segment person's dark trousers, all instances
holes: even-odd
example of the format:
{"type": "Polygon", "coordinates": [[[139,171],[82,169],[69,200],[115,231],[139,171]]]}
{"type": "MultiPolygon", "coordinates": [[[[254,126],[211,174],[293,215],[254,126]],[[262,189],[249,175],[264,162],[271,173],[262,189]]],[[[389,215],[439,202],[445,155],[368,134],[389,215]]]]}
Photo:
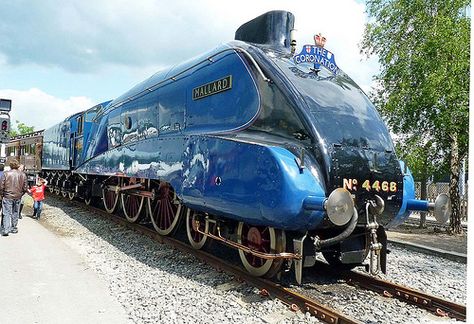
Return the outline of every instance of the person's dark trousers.
{"type": "MultiPolygon", "coordinates": [[[[0,225],[0,232],[1,232],[0,234],[3,233],[3,227],[4,229],[3,220],[4,216],[3,218],[2,202],[0,200],[0,215],[1,213],[0,218],[1,216],[0,225]]],[[[3,202],[3,199],[2,200],[3,202]]]]}
{"type": "Polygon", "coordinates": [[[2,235],[6,235],[10,233],[17,233],[18,216],[18,212],[20,203],[20,199],[11,199],[3,198],[2,204],[3,218],[3,224],[2,235]]]}
{"type": "Polygon", "coordinates": [[[35,201],[34,204],[34,218],[39,219],[40,219],[41,211],[42,211],[43,201],[35,201]]]}
{"type": "Polygon", "coordinates": [[[20,203],[18,215],[20,220],[21,218],[22,220],[22,214],[21,214],[24,204],[22,203],[20,203]]]}

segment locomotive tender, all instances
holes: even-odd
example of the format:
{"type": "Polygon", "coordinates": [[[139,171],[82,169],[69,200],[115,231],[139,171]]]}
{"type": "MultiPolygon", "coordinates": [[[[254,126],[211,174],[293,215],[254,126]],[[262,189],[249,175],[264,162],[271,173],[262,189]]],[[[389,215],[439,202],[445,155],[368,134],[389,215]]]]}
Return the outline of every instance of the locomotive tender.
{"type": "Polygon", "coordinates": [[[113,101],[105,102],[75,115],[44,131],[42,173],[49,180],[51,190],[73,199],[79,197],[89,204],[95,199],[102,199],[106,212],[113,213],[120,208],[129,222],[138,222],[148,217],[161,235],[172,235],[177,229],[181,219],[185,220],[187,236],[193,248],[202,249],[213,239],[237,249],[244,267],[253,275],[271,277],[284,268],[294,267],[297,282],[301,282],[302,268],[312,266],[319,251],[333,266],[349,268],[362,264],[369,254],[369,271],[374,274],[386,269],[386,228],[402,223],[412,210],[434,209],[437,217],[444,220],[449,212],[449,200],[443,195],[434,203],[415,200],[413,179],[407,167],[397,157],[387,128],[367,96],[336,64],[334,56],[320,44],[303,46],[301,53],[295,55],[295,44],[291,37],[295,17],[286,11],[271,11],[244,24],[236,31],[236,39],[196,58],[157,73],[113,101]]]}

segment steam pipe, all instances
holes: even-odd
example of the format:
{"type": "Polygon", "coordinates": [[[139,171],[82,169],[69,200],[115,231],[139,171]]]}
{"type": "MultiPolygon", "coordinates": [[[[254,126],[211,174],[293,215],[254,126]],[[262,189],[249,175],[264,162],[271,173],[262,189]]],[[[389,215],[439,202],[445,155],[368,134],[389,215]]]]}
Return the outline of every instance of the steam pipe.
{"type": "Polygon", "coordinates": [[[358,213],[356,209],[357,208],[354,208],[354,212],[348,226],[347,226],[343,232],[336,236],[332,238],[321,240],[317,237],[316,236],[314,244],[316,249],[316,250],[320,250],[325,247],[328,246],[333,245],[340,242],[348,237],[354,230],[357,224],[358,218],[358,213]]]}

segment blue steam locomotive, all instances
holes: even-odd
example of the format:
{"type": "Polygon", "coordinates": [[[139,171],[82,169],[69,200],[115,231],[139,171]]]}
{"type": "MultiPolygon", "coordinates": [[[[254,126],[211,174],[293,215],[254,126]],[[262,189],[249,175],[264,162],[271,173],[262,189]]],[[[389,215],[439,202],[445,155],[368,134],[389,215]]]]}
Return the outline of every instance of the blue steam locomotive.
{"type": "Polygon", "coordinates": [[[189,243],[199,250],[214,240],[237,249],[245,270],[256,276],[270,276],[294,266],[297,281],[301,283],[302,269],[314,265],[316,254],[321,253],[328,262],[336,267],[350,268],[363,264],[369,255],[368,269],[374,274],[386,270],[386,228],[400,224],[412,210],[434,209],[437,217],[443,221],[449,213],[449,198],[442,196],[434,203],[414,199],[414,182],[409,170],[397,157],[387,128],[367,96],[336,64],[334,54],[324,49],[324,39],[318,36],[316,45],[305,45],[298,55],[292,35],[294,16],[286,11],[272,11],[247,22],[236,31],[236,39],[200,56],[157,73],[114,100],[105,102],[75,115],[44,131],[42,173],[49,180],[51,190],[73,199],[77,197],[89,204],[95,199],[101,199],[107,212],[113,213],[120,209],[129,222],[138,222],[148,218],[160,235],[172,235],[184,219],[189,243]]]}

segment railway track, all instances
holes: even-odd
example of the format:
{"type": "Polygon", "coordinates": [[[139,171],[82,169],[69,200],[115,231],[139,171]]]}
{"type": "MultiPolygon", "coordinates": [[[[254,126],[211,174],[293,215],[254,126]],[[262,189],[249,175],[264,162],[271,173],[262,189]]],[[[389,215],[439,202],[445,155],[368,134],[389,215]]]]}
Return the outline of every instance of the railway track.
{"type": "MultiPolygon", "coordinates": [[[[339,271],[336,276],[345,280],[345,282],[351,285],[361,287],[368,290],[376,292],[387,298],[395,298],[407,303],[414,305],[438,316],[444,317],[448,317],[463,321],[466,321],[466,306],[455,303],[411,288],[388,281],[373,277],[354,271],[339,271]]],[[[322,274],[332,273],[333,269],[328,265],[322,262],[318,262],[314,269],[322,274]]]]}
{"type": "MultiPolygon", "coordinates": [[[[443,224],[445,225],[440,225],[437,221],[429,219],[426,219],[426,226],[429,227],[434,227],[444,229],[448,227],[449,227],[449,223],[443,224]]],[[[418,227],[420,222],[419,218],[408,217],[404,222],[404,225],[415,226],[413,227],[418,227]]],[[[466,233],[468,229],[467,224],[462,224],[462,228],[466,233]]]]}
{"type": "Polygon", "coordinates": [[[314,300],[280,285],[280,284],[261,278],[251,276],[242,269],[234,265],[224,261],[202,250],[196,250],[187,244],[179,240],[169,237],[159,235],[156,231],[143,225],[131,223],[127,222],[124,218],[116,215],[107,213],[100,209],[92,206],[84,206],[74,202],[78,206],[89,209],[103,217],[107,218],[116,223],[136,231],[151,238],[160,243],[167,244],[182,252],[192,254],[200,260],[210,265],[219,271],[223,271],[233,276],[240,281],[244,281],[260,290],[260,294],[264,297],[272,297],[277,298],[289,307],[292,311],[299,311],[308,312],[323,322],[334,324],[338,323],[343,324],[358,323],[362,322],[341,313],[314,300]]]}
{"type": "MultiPolygon", "coordinates": [[[[279,299],[293,311],[309,312],[319,320],[326,323],[362,323],[358,319],[353,318],[325,305],[311,297],[305,296],[305,294],[286,287],[278,283],[268,280],[251,276],[241,268],[201,250],[197,250],[177,239],[159,235],[155,230],[143,225],[131,223],[119,216],[105,212],[101,209],[74,201],[73,203],[79,208],[85,208],[116,223],[145,235],[160,243],[169,245],[182,252],[190,254],[213,267],[219,271],[223,271],[233,276],[237,281],[244,281],[260,290],[260,295],[279,299]]],[[[338,272],[335,276],[342,279],[348,284],[378,293],[387,298],[396,298],[402,301],[416,306],[438,316],[455,318],[462,321],[466,321],[466,307],[419,291],[352,271],[338,272]]],[[[320,262],[314,269],[322,274],[334,273],[334,269],[330,268],[327,264],[320,262]]]]}

